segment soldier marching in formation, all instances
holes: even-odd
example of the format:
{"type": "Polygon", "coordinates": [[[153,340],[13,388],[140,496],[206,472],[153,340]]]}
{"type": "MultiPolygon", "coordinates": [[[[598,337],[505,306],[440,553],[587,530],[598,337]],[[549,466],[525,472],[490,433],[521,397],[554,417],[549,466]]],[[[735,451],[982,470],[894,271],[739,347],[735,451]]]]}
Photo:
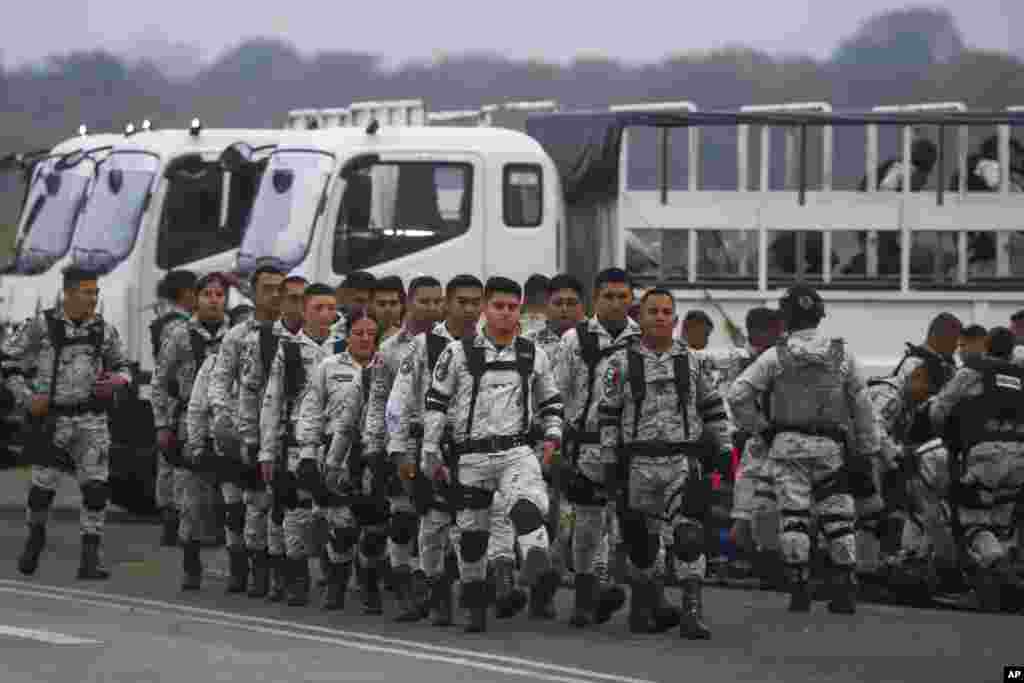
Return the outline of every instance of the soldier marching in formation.
{"type": "MultiPolygon", "coordinates": [[[[1024,378],[1021,313],[1005,329],[966,328],[952,314],[939,314],[890,376],[865,380],[849,345],[818,331],[826,306],[817,291],[801,283],[785,291],[776,310],[758,306],[746,316],[747,339],[728,351],[703,348],[713,325],[705,313],[690,311],[681,327],[672,291],[655,286],[636,302],[629,274],[614,268],[600,272],[590,288],[569,275],[533,276],[524,288],[507,278],[460,275],[445,284],[427,275],[409,281],[353,272],[338,289],[264,265],[250,276],[251,313],[229,324],[225,305],[233,276],[173,271],[160,286],[165,306],[150,329],[154,358],[152,401],[158,455],[156,497],[164,525],[160,543],[182,547],[183,590],[201,590],[200,532],[203,487],[219,487],[229,572],[227,591],[302,607],[313,598],[310,558],[319,558],[323,610],[342,610],[351,580],[359,586],[364,614],[383,614],[385,587],[395,592],[396,621],[451,625],[458,591],[467,633],[487,631],[489,610],[506,619],[525,609],[530,620],[556,618],[554,597],[571,565],[575,597],[566,621],[578,628],[602,625],[629,602],[627,625],[633,633],[659,633],[676,627],[687,640],[712,637],[701,589],[720,545],[711,530],[713,492],[722,476],[734,485],[731,539],[766,581],[773,558],[781,561],[792,612],[809,611],[815,554],[826,558],[831,612],[854,614],[860,579],[883,575],[930,585],[943,533],[953,538],[951,563],[962,569],[983,608],[997,610],[1012,597],[1018,499],[1024,486],[1024,378]],[[664,592],[666,574],[679,578],[682,599],[673,605],[664,592]],[[594,304],[586,318],[585,294],[594,304]]],[[[82,490],[80,579],[107,579],[99,553],[109,489],[109,415],[137,390],[119,333],[97,314],[98,275],[70,267],[59,305],[30,319],[2,342],[3,401],[25,417],[26,452],[34,456],[27,506],[28,536],[17,566],[26,576],[35,573],[46,544],[47,519],[61,471],[76,475],[82,490]]]]}

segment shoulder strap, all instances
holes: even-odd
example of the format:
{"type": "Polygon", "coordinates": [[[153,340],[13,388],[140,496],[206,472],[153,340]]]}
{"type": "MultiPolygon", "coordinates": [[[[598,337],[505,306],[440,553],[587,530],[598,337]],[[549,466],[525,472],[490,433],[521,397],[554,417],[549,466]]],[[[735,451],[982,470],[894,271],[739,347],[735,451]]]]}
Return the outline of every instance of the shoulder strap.
{"type": "Polygon", "coordinates": [[[361,370],[361,381],[362,383],[361,388],[364,405],[368,402],[372,384],[372,367],[366,367],[361,370]]]}
{"type": "Polygon", "coordinates": [[[288,402],[294,402],[304,381],[304,371],[300,346],[296,341],[287,340],[283,342],[284,382],[285,392],[288,402]]]}
{"type": "Polygon", "coordinates": [[[334,353],[336,354],[341,353],[347,350],[347,339],[341,338],[335,339],[334,348],[334,353]]]}
{"type": "Polygon", "coordinates": [[[190,329],[189,332],[192,355],[195,362],[196,372],[197,374],[207,354],[207,348],[210,343],[197,329],[190,329]]]}
{"type": "Polygon", "coordinates": [[[433,332],[429,332],[426,336],[428,363],[429,372],[433,372],[439,357],[450,341],[444,337],[433,332]]]}
{"type": "Polygon", "coordinates": [[[674,356],[673,361],[673,369],[679,410],[683,418],[684,430],[684,438],[688,439],[690,431],[688,409],[689,398],[691,389],[690,382],[690,357],[689,353],[674,356]]]}
{"type": "Polygon", "coordinates": [[[44,318],[46,323],[47,331],[53,351],[54,355],[52,362],[52,371],[49,390],[49,399],[52,404],[55,396],[61,354],[65,344],[65,330],[63,321],[57,318],[54,309],[48,309],[44,311],[44,318]]]}
{"type": "Polygon", "coordinates": [[[521,389],[523,405],[522,424],[522,433],[528,433],[530,425],[530,386],[535,366],[536,346],[531,340],[518,336],[515,340],[516,362],[521,381],[521,389]]]}
{"type": "Polygon", "coordinates": [[[631,390],[634,402],[633,439],[637,438],[640,417],[646,393],[645,360],[641,354],[631,348],[627,352],[627,368],[631,390]]]}
{"type": "Polygon", "coordinates": [[[266,382],[268,378],[273,360],[276,354],[279,342],[279,338],[274,332],[272,323],[264,323],[260,325],[259,334],[259,344],[260,358],[263,371],[263,381],[266,382]]]}
{"type": "Polygon", "coordinates": [[[461,342],[466,358],[467,367],[472,377],[473,382],[465,436],[466,441],[471,438],[473,422],[481,379],[485,369],[484,349],[474,345],[474,339],[470,336],[463,338],[461,342]]]}

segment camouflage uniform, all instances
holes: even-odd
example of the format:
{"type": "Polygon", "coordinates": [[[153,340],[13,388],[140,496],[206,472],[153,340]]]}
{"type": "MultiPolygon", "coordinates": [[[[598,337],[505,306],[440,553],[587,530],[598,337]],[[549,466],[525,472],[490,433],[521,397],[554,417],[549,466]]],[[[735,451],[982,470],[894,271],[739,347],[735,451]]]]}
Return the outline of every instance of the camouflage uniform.
{"type": "MultiPolygon", "coordinates": [[[[175,476],[175,467],[168,462],[163,452],[159,451],[157,455],[157,467],[155,496],[157,508],[176,515],[175,476]]],[[[159,349],[163,347],[169,337],[178,329],[187,329],[192,316],[191,312],[175,304],[169,304],[163,312],[158,311],[157,318],[175,313],[176,317],[170,317],[161,331],[159,343],[159,349]]]]}
{"type": "Polygon", "coordinates": [[[519,335],[526,337],[531,338],[547,329],[547,316],[543,314],[534,314],[524,313],[520,318],[520,324],[519,335]]]}
{"type": "MultiPolygon", "coordinates": [[[[301,331],[295,339],[285,342],[299,345],[303,375],[294,396],[285,395],[286,385],[289,381],[286,375],[284,342],[280,345],[270,369],[259,417],[260,447],[258,458],[260,463],[276,463],[292,476],[301,475],[300,466],[304,458],[298,443],[295,430],[303,397],[316,366],[328,355],[334,352],[338,340],[329,337],[319,344],[301,331]]],[[[296,485],[295,497],[286,508],[283,522],[285,554],[290,565],[291,591],[289,602],[294,605],[303,604],[308,600],[309,580],[308,558],[313,553],[313,537],[314,511],[311,491],[300,482],[296,485]]],[[[240,401],[240,414],[248,410],[245,402],[240,401]]],[[[313,459],[313,468],[319,464],[313,459]]]]}
{"type": "MultiPolygon", "coordinates": [[[[4,340],[2,347],[2,370],[17,405],[27,409],[34,393],[52,396],[46,421],[52,421],[52,447],[70,457],[82,492],[80,523],[82,538],[82,578],[101,578],[94,575],[99,563],[97,555],[110,494],[108,482],[110,438],[107,412],[112,405],[94,398],[94,387],[99,371],[115,372],[131,382],[128,361],[118,331],[98,315],[87,321],[75,323],[59,312],[52,312],[55,324],[63,326],[64,343],[60,355],[57,376],[53,377],[55,346],[51,338],[45,313],[29,319],[4,340]],[[34,368],[36,376],[28,378],[34,368]]],[[[60,468],[33,464],[27,504],[27,519],[30,529],[30,544],[39,547],[32,550],[33,561],[22,565],[22,573],[34,573],[39,554],[45,544],[45,528],[59,482],[60,468]]]]}
{"type": "Polygon", "coordinates": [[[402,451],[394,451],[389,448],[390,442],[385,416],[387,404],[402,362],[409,352],[413,337],[404,326],[400,331],[390,337],[382,343],[370,368],[372,380],[369,404],[366,410],[364,434],[365,452],[368,457],[392,456],[389,490],[391,525],[388,550],[392,570],[398,570],[400,574],[406,574],[417,568],[413,556],[413,541],[417,533],[417,523],[415,509],[409,495],[402,489],[397,476],[398,467],[405,462],[413,462],[413,456],[402,451]]]}
{"type": "MultiPolygon", "coordinates": [[[[729,393],[729,403],[738,426],[752,434],[773,435],[770,449],[780,521],[780,546],[793,587],[793,609],[809,609],[810,599],[806,588],[809,577],[811,517],[815,514],[826,537],[838,588],[845,597],[851,589],[856,562],[855,515],[853,497],[843,483],[844,453],[851,423],[857,456],[877,454],[880,448],[878,429],[858,365],[843,341],[822,336],[815,328],[794,331],[772,349],[768,349],[734,381],[729,393]],[[756,406],[757,397],[769,394],[771,418],[766,417],[756,406]]],[[[833,606],[846,605],[838,596],[833,606]]]]}
{"type": "MultiPolygon", "coordinates": [[[[152,403],[156,430],[167,429],[174,430],[186,461],[191,457],[188,448],[187,415],[188,402],[199,366],[206,356],[216,353],[223,338],[226,326],[222,323],[213,333],[195,317],[186,325],[177,325],[167,334],[156,362],[152,382],[152,403]],[[192,334],[197,334],[203,340],[205,356],[198,360],[193,347],[192,334]]],[[[204,488],[210,486],[191,471],[179,466],[174,469],[174,502],[179,514],[179,539],[182,543],[197,542],[204,488]]]]}
{"type": "Polygon", "coordinates": [[[627,509],[621,511],[624,536],[628,545],[635,574],[630,623],[632,631],[650,630],[657,599],[653,568],[662,540],[663,524],[667,522],[672,528],[675,573],[684,583],[682,634],[696,638],[710,637],[710,630],[702,623],[700,585],[706,571],[703,519],[708,503],[700,498],[700,459],[702,445],[712,441],[721,453],[732,450],[731,427],[725,403],[711,382],[710,365],[699,352],[691,352],[682,341],[675,340],[670,351],[661,354],[639,344],[611,356],[603,377],[604,388],[598,407],[602,463],[607,471],[618,464],[620,456],[628,457],[627,509]],[[637,370],[643,368],[644,396],[636,394],[637,370]],[[680,396],[680,385],[687,394],[680,396]]]}
{"type": "Polygon", "coordinates": [[[537,615],[547,608],[561,578],[550,570],[548,536],[543,519],[549,503],[540,465],[530,444],[529,430],[535,418],[543,419],[545,439],[560,439],[562,430],[562,404],[546,353],[525,339],[499,351],[487,336],[477,336],[471,343],[475,353],[482,355],[483,367],[499,363],[481,376],[478,396],[473,396],[473,379],[463,342],[452,342],[439,358],[427,396],[424,415],[423,469],[429,472],[442,463],[441,444],[449,418],[456,439],[457,483],[467,496],[457,515],[460,532],[460,569],[464,588],[463,597],[471,616],[470,631],[485,630],[487,554],[490,525],[491,491],[499,490],[504,494],[505,512],[513,523],[524,558],[524,573],[532,586],[531,611],[537,615]],[[533,348],[533,365],[527,379],[530,403],[523,394],[522,379],[515,364],[524,361],[519,352],[521,342],[533,348]],[[512,362],[513,370],[503,369],[512,362]]]}
{"type": "Polygon", "coordinates": [[[945,425],[959,403],[969,399],[992,395],[1001,390],[1012,396],[1017,403],[1017,412],[1005,425],[991,418],[994,408],[984,405],[984,413],[976,413],[976,424],[959,426],[963,433],[972,427],[981,432],[980,438],[973,439],[968,452],[960,455],[962,468],[956,500],[965,551],[969,561],[984,572],[1001,570],[1007,554],[1004,545],[1011,541],[1014,524],[1013,514],[1015,502],[1024,483],[1024,422],[1020,408],[1024,401],[1020,376],[1009,374],[1015,367],[1007,363],[983,371],[981,366],[962,368],[931,402],[929,416],[937,431],[945,431],[946,442],[952,445],[960,438],[967,438],[967,434],[952,434],[945,425]],[[987,375],[991,377],[995,385],[986,387],[987,375]]]}
{"type": "Polygon", "coordinates": [[[588,367],[583,357],[578,331],[574,326],[562,336],[555,364],[556,378],[565,403],[567,431],[566,448],[575,450],[574,475],[581,495],[574,494],[575,523],[572,540],[574,567],[577,579],[583,575],[583,585],[577,590],[580,613],[574,616],[574,622],[583,623],[585,611],[590,613],[594,598],[594,585],[587,585],[592,575],[596,580],[607,578],[600,575],[607,572],[610,540],[609,523],[613,517],[610,511],[612,501],[603,488],[604,474],[596,409],[604,387],[602,380],[607,356],[615,350],[635,343],[640,337],[640,327],[629,318],[626,327],[614,338],[595,316],[582,323],[588,333],[596,336],[597,346],[603,353],[602,359],[595,366],[588,385],[588,367]],[[588,394],[592,390],[587,417],[582,415],[588,394]]]}
{"type": "MultiPolygon", "coordinates": [[[[388,448],[392,453],[404,453],[418,459],[421,445],[425,399],[430,386],[433,369],[429,367],[427,334],[419,334],[413,338],[389,397],[385,412],[386,427],[390,437],[388,448]]],[[[435,619],[435,624],[444,625],[450,622],[451,576],[446,575],[445,557],[452,548],[457,552],[459,532],[449,511],[441,506],[432,506],[420,517],[418,537],[420,567],[431,586],[432,595],[431,600],[438,612],[435,619]]],[[[453,338],[443,321],[433,327],[432,333],[451,342],[453,338]]],[[[421,472],[419,476],[429,476],[429,472],[421,472]]]]}
{"type": "Polygon", "coordinates": [[[358,443],[367,405],[364,376],[367,371],[347,351],[328,356],[318,365],[310,378],[301,404],[295,438],[300,445],[300,457],[305,460],[316,460],[323,468],[326,489],[334,500],[323,501],[323,510],[328,526],[327,560],[329,564],[325,569],[328,584],[323,607],[336,610],[344,605],[344,596],[358,549],[362,551],[373,550],[372,554],[359,552],[360,566],[376,569],[383,549],[378,539],[373,548],[359,547],[360,523],[351,503],[339,502],[337,498],[364,494],[364,480],[352,481],[353,470],[364,471],[349,461],[349,457],[362,457],[362,453],[352,447],[358,443]]]}

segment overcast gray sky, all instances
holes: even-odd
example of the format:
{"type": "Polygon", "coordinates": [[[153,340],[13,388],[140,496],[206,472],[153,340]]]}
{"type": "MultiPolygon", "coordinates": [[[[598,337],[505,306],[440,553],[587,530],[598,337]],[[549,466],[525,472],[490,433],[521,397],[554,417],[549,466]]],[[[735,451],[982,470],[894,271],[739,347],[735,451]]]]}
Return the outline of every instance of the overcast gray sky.
{"type": "Polygon", "coordinates": [[[953,12],[967,43],[972,47],[1024,51],[1024,38],[1011,35],[1012,28],[1024,34],[1024,0],[938,0],[910,3],[897,0],[611,0],[519,0],[494,3],[486,0],[392,0],[347,2],[308,0],[159,0],[154,2],[119,0],[64,0],[37,2],[12,0],[18,6],[0,22],[0,50],[8,68],[55,52],[102,47],[115,52],[129,51],[139,39],[159,37],[196,44],[208,60],[247,37],[275,36],[295,43],[304,53],[329,48],[378,53],[398,61],[432,56],[437,51],[495,50],[513,58],[538,57],[561,62],[581,52],[597,52],[633,62],[653,61],[677,51],[741,44],[773,52],[801,53],[823,58],[865,18],[876,12],[915,4],[947,7],[953,12]]]}

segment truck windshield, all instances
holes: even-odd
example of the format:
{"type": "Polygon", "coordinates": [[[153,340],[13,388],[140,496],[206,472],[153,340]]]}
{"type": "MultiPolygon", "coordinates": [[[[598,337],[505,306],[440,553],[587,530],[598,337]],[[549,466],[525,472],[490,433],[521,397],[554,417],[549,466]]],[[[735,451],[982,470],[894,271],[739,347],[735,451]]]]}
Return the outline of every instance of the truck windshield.
{"type": "Polygon", "coordinates": [[[71,245],[72,259],[76,265],[101,273],[108,272],[125,259],[131,251],[159,168],[159,157],[151,153],[138,151],[119,151],[111,154],[99,167],[94,189],[90,195],[71,245]]]}
{"type": "Polygon", "coordinates": [[[270,261],[287,270],[297,267],[305,257],[312,237],[314,224],[322,210],[328,181],[334,166],[334,155],[314,150],[278,150],[271,155],[259,187],[238,257],[238,269],[244,273],[252,272],[260,261],[270,261]]]}
{"type": "Polygon", "coordinates": [[[76,153],[73,157],[50,157],[39,162],[33,170],[20,223],[13,261],[7,271],[21,275],[34,275],[44,273],[68,252],[74,229],[96,171],[96,159],[76,153]]]}

